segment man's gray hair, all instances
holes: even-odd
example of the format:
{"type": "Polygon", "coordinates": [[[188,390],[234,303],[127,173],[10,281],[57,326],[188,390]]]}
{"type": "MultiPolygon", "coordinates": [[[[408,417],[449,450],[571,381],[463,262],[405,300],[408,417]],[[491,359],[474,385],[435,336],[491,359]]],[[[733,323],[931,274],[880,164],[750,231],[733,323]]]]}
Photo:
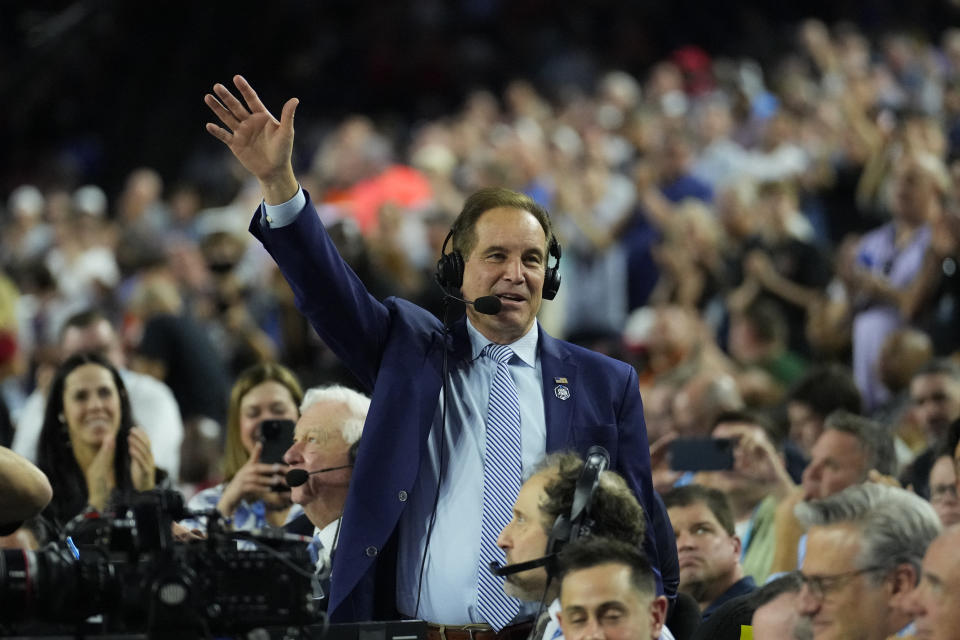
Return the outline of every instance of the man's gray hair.
{"type": "Polygon", "coordinates": [[[939,518],[930,504],[915,494],[900,488],[874,483],[865,483],[849,487],[834,495],[823,499],[800,503],[793,509],[799,521],[806,527],[840,524],[851,524],[859,530],[861,545],[855,564],[860,569],[875,567],[890,570],[901,564],[910,563],[919,575],[923,557],[929,544],[940,533],[941,525],[939,518]]]}
{"type": "Polygon", "coordinates": [[[357,391],[341,385],[330,385],[310,388],[305,393],[300,408],[301,415],[311,406],[319,402],[331,402],[340,403],[346,406],[351,416],[342,422],[340,426],[342,436],[347,445],[352,445],[360,439],[367,414],[371,402],[369,397],[357,391]]]}
{"type": "Polygon", "coordinates": [[[838,431],[852,435],[858,440],[867,455],[867,464],[860,479],[865,480],[868,472],[873,469],[884,475],[897,476],[897,465],[895,447],[893,437],[888,429],[879,423],[864,417],[840,409],[828,414],[824,424],[825,429],[838,431]]]}

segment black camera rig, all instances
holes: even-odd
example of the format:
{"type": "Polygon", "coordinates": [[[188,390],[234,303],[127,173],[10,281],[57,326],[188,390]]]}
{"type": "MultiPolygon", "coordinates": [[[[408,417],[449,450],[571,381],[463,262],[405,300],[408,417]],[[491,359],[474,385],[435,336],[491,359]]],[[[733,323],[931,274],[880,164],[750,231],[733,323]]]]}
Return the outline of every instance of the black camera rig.
{"type": "Polygon", "coordinates": [[[76,547],[62,539],[38,551],[4,550],[0,556],[0,635],[39,636],[82,636],[135,634],[126,637],[177,638],[240,636],[255,628],[305,627],[322,621],[312,564],[304,537],[280,533],[253,534],[224,531],[216,513],[191,514],[185,511],[181,495],[172,491],[150,491],[126,500],[101,517],[82,522],[76,547]],[[208,515],[207,538],[186,543],[174,541],[173,523],[190,515],[208,515]],[[255,541],[257,550],[241,551],[236,547],[239,539],[255,541]]]}

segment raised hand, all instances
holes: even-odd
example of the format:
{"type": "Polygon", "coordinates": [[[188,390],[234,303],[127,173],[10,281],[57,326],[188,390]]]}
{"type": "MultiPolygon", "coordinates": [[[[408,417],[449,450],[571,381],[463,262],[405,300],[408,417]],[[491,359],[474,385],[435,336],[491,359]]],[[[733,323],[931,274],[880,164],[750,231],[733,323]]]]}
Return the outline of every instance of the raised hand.
{"type": "Polygon", "coordinates": [[[88,493],[88,503],[99,511],[104,511],[111,492],[115,486],[114,469],[115,438],[108,436],[103,438],[98,451],[85,471],[88,493]]]}
{"type": "Polygon", "coordinates": [[[133,427],[128,438],[128,442],[131,463],[130,468],[132,484],[137,491],[147,491],[155,488],[156,472],[156,467],[151,448],[149,438],[144,430],[139,427],[133,427]]]}
{"type": "Polygon", "coordinates": [[[734,470],[746,477],[757,481],[771,484],[774,492],[782,497],[794,488],[794,484],[787,471],[783,460],[768,437],[751,429],[734,427],[730,431],[739,438],[734,453],[734,470]]]}
{"type": "Polygon", "coordinates": [[[216,96],[206,93],[204,101],[226,128],[210,123],[205,124],[207,131],[226,145],[245,168],[260,181],[267,204],[281,204],[296,194],[298,185],[292,169],[291,157],[294,136],[293,121],[296,108],[299,102],[297,98],[291,98],[284,104],[279,122],[265,107],[250,84],[240,74],[232,78],[244,102],[236,98],[227,87],[218,83],[212,88],[216,96]]]}
{"type": "Polygon", "coordinates": [[[260,463],[259,461],[263,443],[257,442],[248,461],[240,468],[225,488],[216,508],[226,517],[232,517],[241,501],[254,502],[260,500],[271,502],[276,500],[276,493],[271,490],[273,486],[286,485],[281,465],[260,463]]]}

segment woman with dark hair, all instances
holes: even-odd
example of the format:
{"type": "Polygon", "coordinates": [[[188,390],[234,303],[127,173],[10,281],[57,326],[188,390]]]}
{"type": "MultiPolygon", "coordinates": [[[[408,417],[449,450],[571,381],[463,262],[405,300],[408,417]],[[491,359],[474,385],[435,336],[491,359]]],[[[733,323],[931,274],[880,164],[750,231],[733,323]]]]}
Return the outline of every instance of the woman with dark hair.
{"type": "Polygon", "coordinates": [[[99,512],[105,509],[114,492],[122,496],[153,489],[164,474],[156,468],[147,435],[141,428],[134,426],[131,409],[126,390],[117,370],[104,357],[94,354],[77,354],[67,359],[58,369],[50,386],[38,450],[38,466],[47,474],[53,489],[53,499],[43,514],[54,526],[62,528],[66,523],[89,507],[99,512]]]}

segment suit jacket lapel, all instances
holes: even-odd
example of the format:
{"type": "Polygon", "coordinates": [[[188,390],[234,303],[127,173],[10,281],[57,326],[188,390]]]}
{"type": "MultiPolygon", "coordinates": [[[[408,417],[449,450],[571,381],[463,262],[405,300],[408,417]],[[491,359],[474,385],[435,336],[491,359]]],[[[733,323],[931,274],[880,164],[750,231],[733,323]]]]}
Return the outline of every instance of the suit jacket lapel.
{"type": "Polygon", "coordinates": [[[572,418],[577,400],[577,363],[563,343],[551,337],[540,326],[540,350],[546,432],[546,450],[549,452],[568,447],[571,441],[572,418]]]}

